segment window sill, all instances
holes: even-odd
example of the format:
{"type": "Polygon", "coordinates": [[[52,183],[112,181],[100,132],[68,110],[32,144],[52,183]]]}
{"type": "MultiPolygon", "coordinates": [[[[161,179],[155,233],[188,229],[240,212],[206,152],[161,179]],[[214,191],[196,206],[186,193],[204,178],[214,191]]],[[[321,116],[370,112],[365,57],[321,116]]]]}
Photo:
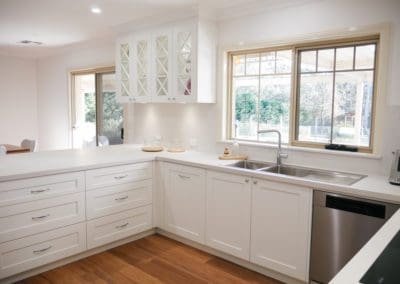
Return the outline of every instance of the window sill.
{"type": "MultiPolygon", "coordinates": [[[[288,145],[286,144],[282,144],[282,148],[290,151],[297,152],[304,152],[329,155],[349,157],[359,158],[372,159],[378,160],[382,158],[382,156],[378,154],[374,153],[349,152],[343,151],[328,150],[324,149],[310,148],[295,146],[288,145]]],[[[277,147],[277,144],[269,143],[256,142],[242,141],[237,141],[240,145],[259,148],[268,148],[273,149],[277,147]]],[[[219,144],[232,144],[235,140],[221,140],[216,142],[219,144]]]]}

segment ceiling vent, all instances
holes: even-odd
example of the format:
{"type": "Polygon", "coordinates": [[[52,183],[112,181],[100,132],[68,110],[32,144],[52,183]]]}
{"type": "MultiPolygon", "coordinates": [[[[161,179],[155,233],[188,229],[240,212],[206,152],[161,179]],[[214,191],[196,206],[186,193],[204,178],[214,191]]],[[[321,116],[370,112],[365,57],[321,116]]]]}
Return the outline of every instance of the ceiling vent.
{"type": "Polygon", "coordinates": [[[44,42],[35,41],[27,40],[23,40],[19,42],[19,43],[27,45],[42,45],[43,43],[44,42]]]}

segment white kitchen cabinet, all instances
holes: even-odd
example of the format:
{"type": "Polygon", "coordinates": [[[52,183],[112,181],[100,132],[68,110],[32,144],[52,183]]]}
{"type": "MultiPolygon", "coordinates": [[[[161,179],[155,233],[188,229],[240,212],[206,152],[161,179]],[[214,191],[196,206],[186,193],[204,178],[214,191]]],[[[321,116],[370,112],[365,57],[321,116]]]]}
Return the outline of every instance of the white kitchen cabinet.
{"type": "Polygon", "coordinates": [[[251,187],[250,178],[238,175],[220,173],[207,171],[206,225],[206,244],[211,247],[242,259],[249,260],[250,250],[251,194],[251,187]]]}
{"type": "Polygon", "coordinates": [[[123,36],[118,39],[116,43],[116,77],[117,87],[116,91],[117,95],[117,100],[122,103],[132,101],[132,91],[134,88],[132,85],[133,80],[132,79],[132,47],[131,36],[123,36]]]}
{"type": "Polygon", "coordinates": [[[152,46],[151,37],[149,33],[136,33],[132,38],[133,58],[132,56],[133,66],[133,76],[131,76],[132,80],[133,80],[132,85],[133,90],[132,92],[133,102],[147,102],[151,100],[151,95],[154,90],[152,89],[153,85],[151,84],[152,76],[151,78],[152,72],[152,46]]]}
{"type": "Polygon", "coordinates": [[[272,182],[263,180],[252,179],[252,211],[251,234],[251,262],[293,277],[304,281],[308,281],[308,272],[309,246],[311,227],[312,193],[312,189],[292,185],[283,183],[272,182]]]}
{"type": "Polygon", "coordinates": [[[188,239],[204,244],[205,242],[205,198],[206,194],[205,179],[205,170],[181,165],[166,163],[164,166],[165,181],[164,186],[164,226],[165,230],[188,239]]]}
{"type": "Polygon", "coordinates": [[[172,64],[173,53],[172,30],[170,29],[164,29],[160,30],[152,31],[152,39],[153,51],[152,62],[153,66],[154,74],[152,78],[152,83],[154,88],[153,102],[165,102],[169,101],[173,98],[172,81],[172,71],[173,73],[172,64]]]}
{"type": "Polygon", "coordinates": [[[118,99],[122,102],[127,102],[184,103],[215,103],[216,39],[216,25],[212,22],[194,19],[153,28],[139,31],[130,35],[130,39],[123,37],[117,41],[117,48],[116,67],[118,86],[118,99]],[[126,58],[130,62],[128,65],[126,58]]]}

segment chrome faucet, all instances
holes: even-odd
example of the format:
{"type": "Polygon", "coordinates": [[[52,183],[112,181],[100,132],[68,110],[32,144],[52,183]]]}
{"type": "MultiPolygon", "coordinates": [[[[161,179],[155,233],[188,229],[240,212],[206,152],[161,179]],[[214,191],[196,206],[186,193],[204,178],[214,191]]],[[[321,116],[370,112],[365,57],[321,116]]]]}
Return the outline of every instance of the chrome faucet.
{"type": "Polygon", "coordinates": [[[278,143],[277,158],[277,162],[276,162],[278,167],[280,167],[282,164],[282,158],[287,158],[288,156],[288,154],[287,153],[283,153],[281,147],[281,135],[280,131],[271,129],[272,130],[258,130],[257,132],[258,134],[265,133],[277,133],[278,135],[278,143]]]}

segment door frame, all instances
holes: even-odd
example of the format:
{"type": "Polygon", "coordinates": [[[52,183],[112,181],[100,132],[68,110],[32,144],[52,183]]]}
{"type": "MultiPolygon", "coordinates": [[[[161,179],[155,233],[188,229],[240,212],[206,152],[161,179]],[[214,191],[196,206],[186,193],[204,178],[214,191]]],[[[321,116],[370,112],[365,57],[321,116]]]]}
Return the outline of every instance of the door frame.
{"type": "MultiPolygon", "coordinates": [[[[99,98],[101,97],[99,91],[101,88],[101,76],[99,75],[106,74],[115,73],[115,68],[114,64],[109,66],[105,66],[95,67],[83,69],[78,69],[72,70],[68,72],[69,80],[69,129],[68,131],[69,147],[73,149],[73,130],[75,126],[76,122],[75,101],[74,87],[75,81],[75,76],[80,75],[95,74],[95,85],[96,107],[96,134],[98,134],[99,130],[99,126],[97,122],[99,113],[99,98]]],[[[96,145],[98,145],[98,135],[96,135],[96,141],[96,145]]]]}

